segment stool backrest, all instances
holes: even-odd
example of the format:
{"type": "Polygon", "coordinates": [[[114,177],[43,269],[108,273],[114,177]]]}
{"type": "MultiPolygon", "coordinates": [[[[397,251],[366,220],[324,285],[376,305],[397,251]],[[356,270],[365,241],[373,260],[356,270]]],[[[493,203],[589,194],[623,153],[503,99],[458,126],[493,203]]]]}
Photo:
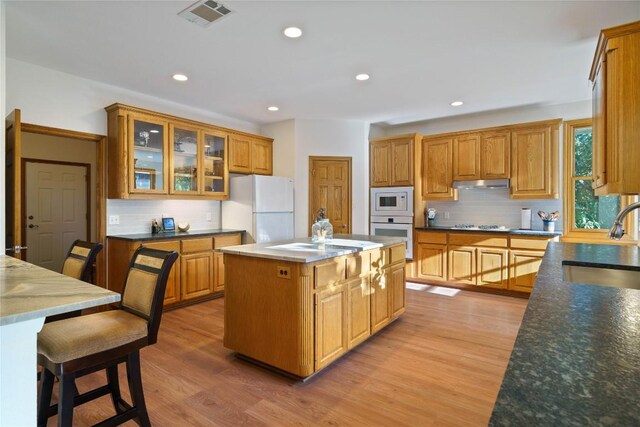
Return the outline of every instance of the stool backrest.
{"type": "Polygon", "coordinates": [[[132,258],[123,289],[122,298],[120,308],[147,320],[149,333],[148,338],[150,344],[157,342],[157,334],[162,314],[163,302],[168,276],[171,269],[178,256],[177,252],[152,249],[141,246],[137,249],[132,258]]]}
{"type": "Polygon", "coordinates": [[[90,283],[92,282],[92,267],[95,262],[97,254],[102,250],[103,246],[101,243],[95,243],[77,240],[72,243],[63,265],[62,274],[90,283]]]}

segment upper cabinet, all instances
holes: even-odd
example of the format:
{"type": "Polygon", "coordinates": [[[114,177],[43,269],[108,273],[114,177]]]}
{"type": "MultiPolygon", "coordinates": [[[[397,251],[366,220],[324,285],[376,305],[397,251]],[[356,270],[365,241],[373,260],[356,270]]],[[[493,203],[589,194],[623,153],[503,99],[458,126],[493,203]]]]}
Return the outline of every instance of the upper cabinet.
{"type": "Polygon", "coordinates": [[[453,138],[449,137],[440,138],[436,137],[424,137],[422,140],[422,195],[424,200],[457,200],[458,192],[452,188],[453,174],[452,175],[453,145],[453,138]]]}
{"type": "Polygon", "coordinates": [[[245,140],[249,142],[247,153],[249,168],[245,173],[272,174],[272,139],[265,138],[121,104],[114,104],[106,108],[108,116],[108,146],[107,150],[108,198],[169,199],[203,199],[224,200],[228,198],[228,183],[230,147],[230,140],[245,140]]]}
{"type": "Polygon", "coordinates": [[[370,187],[376,187],[405,186],[414,186],[414,153],[415,147],[419,140],[418,134],[410,134],[408,135],[397,136],[386,138],[381,138],[370,140],[370,187]]]}
{"type": "Polygon", "coordinates": [[[603,30],[600,35],[591,70],[590,79],[593,84],[593,179],[592,184],[596,195],[619,194],[640,194],[640,169],[637,165],[640,154],[640,96],[640,21],[628,24],[603,30]]]}
{"type": "Polygon", "coordinates": [[[526,128],[514,129],[511,133],[511,172],[510,197],[516,199],[535,199],[558,198],[558,170],[559,130],[560,120],[526,128]]]}
{"type": "Polygon", "coordinates": [[[272,139],[247,135],[234,135],[230,135],[229,144],[229,172],[245,174],[273,175],[272,164],[272,139]]]}
{"type": "Polygon", "coordinates": [[[493,132],[462,134],[453,137],[453,180],[469,180],[509,178],[510,172],[509,168],[510,160],[510,131],[494,131],[493,132]]]}

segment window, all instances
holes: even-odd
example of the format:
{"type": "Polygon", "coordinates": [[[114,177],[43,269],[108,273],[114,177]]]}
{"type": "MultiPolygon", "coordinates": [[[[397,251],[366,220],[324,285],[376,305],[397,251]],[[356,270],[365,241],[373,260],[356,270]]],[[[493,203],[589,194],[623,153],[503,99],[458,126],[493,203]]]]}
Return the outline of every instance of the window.
{"type": "MultiPolygon", "coordinates": [[[[600,241],[605,244],[614,242],[607,239],[607,233],[620,209],[632,201],[630,197],[610,196],[596,197],[592,188],[592,128],[591,119],[583,119],[564,122],[565,144],[565,152],[564,167],[565,171],[564,222],[565,240],[591,242],[600,241]]],[[[625,228],[628,234],[625,238],[632,241],[637,238],[637,221],[634,215],[629,215],[625,221],[625,228]]]]}

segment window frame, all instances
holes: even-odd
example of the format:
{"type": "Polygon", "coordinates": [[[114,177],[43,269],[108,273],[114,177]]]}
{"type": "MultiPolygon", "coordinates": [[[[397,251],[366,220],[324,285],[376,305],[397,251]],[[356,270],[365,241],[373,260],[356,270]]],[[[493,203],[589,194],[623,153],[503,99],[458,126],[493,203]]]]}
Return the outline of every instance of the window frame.
{"type": "MultiPolygon", "coordinates": [[[[591,118],[568,120],[563,122],[564,138],[564,154],[563,158],[564,180],[563,209],[564,213],[562,241],[581,243],[620,244],[636,245],[638,241],[638,220],[637,211],[633,211],[625,218],[623,226],[627,232],[620,241],[609,239],[607,235],[609,229],[584,229],[575,227],[575,193],[574,174],[575,170],[574,145],[576,129],[588,127],[593,128],[593,123],[591,118]]],[[[634,196],[620,196],[620,203],[621,209],[634,202],[638,198],[634,196]]],[[[592,181],[594,177],[589,177],[592,181]]]]}

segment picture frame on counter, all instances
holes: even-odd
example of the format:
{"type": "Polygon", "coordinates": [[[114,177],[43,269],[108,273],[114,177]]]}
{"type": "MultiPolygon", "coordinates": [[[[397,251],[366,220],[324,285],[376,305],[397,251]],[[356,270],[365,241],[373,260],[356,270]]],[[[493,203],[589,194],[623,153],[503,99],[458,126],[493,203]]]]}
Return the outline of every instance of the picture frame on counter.
{"type": "Polygon", "coordinates": [[[163,217],[162,220],[163,230],[166,231],[175,231],[175,223],[174,218],[170,217],[163,217]]]}

